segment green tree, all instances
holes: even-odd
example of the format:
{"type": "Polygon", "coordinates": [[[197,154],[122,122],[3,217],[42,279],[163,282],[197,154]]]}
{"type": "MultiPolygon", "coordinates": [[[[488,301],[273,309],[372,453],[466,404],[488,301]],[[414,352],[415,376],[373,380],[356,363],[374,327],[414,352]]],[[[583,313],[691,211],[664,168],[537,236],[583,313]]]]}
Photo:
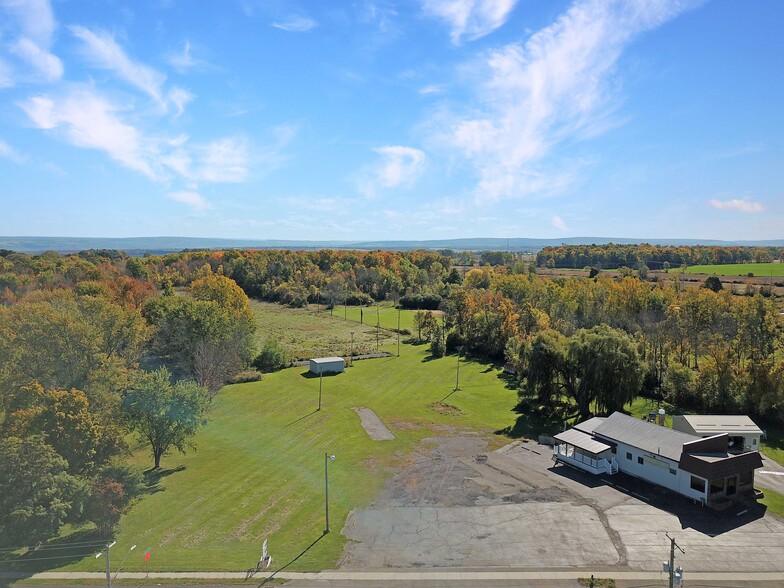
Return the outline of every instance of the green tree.
{"type": "Polygon", "coordinates": [[[160,467],[161,458],[174,449],[184,453],[187,447],[193,447],[190,440],[200,426],[206,423],[206,414],[210,401],[210,396],[207,390],[191,382],[179,380],[172,385],[170,372],[163,366],[155,371],[141,373],[131,388],[123,394],[123,410],[127,421],[131,429],[136,431],[141,439],[150,444],[155,470],[160,467]]]}
{"type": "Polygon", "coordinates": [[[710,290],[714,292],[718,292],[723,289],[723,285],[719,277],[715,275],[713,275],[706,278],[703,284],[703,287],[710,290]]]}
{"type": "Polygon", "coordinates": [[[55,536],[68,518],[79,513],[87,490],[86,485],[76,477],[67,473],[67,462],[38,436],[24,439],[13,437],[0,439],[0,543],[11,546],[32,545],[55,536]]]}

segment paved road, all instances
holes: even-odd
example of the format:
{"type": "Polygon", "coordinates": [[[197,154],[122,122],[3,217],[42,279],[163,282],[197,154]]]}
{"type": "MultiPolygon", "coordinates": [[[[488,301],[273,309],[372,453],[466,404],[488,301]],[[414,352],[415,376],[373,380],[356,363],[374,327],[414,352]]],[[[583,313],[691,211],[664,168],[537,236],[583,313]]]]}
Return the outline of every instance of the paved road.
{"type": "Polygon", "coordinates": [[[763,468],[755,472],[755,485],[760,488],[772,490],[780,494],[784,495],[784,467],[778,464],[778,463],[762,454],[763,462],[763,468]]]}

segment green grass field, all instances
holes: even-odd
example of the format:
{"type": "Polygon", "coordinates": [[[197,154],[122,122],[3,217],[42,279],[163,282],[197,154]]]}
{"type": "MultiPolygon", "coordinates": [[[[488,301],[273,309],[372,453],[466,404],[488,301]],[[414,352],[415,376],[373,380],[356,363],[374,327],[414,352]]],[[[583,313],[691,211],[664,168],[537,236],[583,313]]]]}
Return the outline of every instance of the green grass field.
{"type": "MultiPolygon", "coordinates": [[[[258,329],[256,335],[258,349],[268,339],[276,340],[291,353],[294,359],[334,355],[346,356],[350,353],[351,343],[350,331],[354,331],[354,353],[376,350],[376,330],[377,316],[375,307],[337,307],[330,312],[322,305],[319,311],[315,305],[301,309],[294,309],[267,302],[252,301],[251,306],[258,319],[258,329]]],[[[380,327],[378,341],[380,347],[396,345],[397,334],[390,330],[397,328],[398,311],[389,305],[380,305],[378,313],[380,327]]],[[[400,328],[413,331],[413,311],[400,311],[400,328]]],[[[400,340],[405,340],[408,336],[402,335],[400,340]]]]}
{"type": "Polygon", "coordinates": [[[690,274],[706,274],[724,276],[747,276],[750,272],[756,277],[780,277],[784,276],[784,263],[752,263],[748,264],[732,264],[710,265],[701,265],[691,266],[683,269],[684,272],[690,274]]]}
{"type": "MultiPolygon", "coordinates": [[[[304,368],[297,367],[266,375],[261,382],[226,386],[215,398],[208,425],[195,437],[198,451],[164,457],[158,485],[134,505],[119,525],[113,555],[115,566],[133,543],[139,547],[125,563],[123,570],[244,570],[256,565],[263,540],[267,537],[276,568],[290,562],[289,570],[316,570],[335,566],[345,543],[340,531],[350,510],[368,506],[386,479],[423,437],[471,430],[490,434],[515,422],[516,391],[507,388],[496,367],[482,363],[463,360],[460,370],[460,391],[454,392],[456,356],[429,361],[427,346],[402,345],[401,356],[358,361],[346,373],[323,378],[323,409],[318,413],[319,378],[308,378],[304,368]],[[374,410],[396,435],[395,441],[373,442],[362,427],[354,407],[368,407],[374,410]],[[331,533],[322,537],[324,526],[324,452],[334,453],[337,459],[329,465],[331,533]],[[443,414],[429,405],[441,401],[459,408],[460,415],[443,414]],[[151,558],[145,567],[142,554],[151,547],[151,558]]],[[[104,561],[90,556],[80,560],[57,562],[52,567],[101,571],[104,561]]],[[[137,466],[148,467],[152,463],[147,448],[137,447],[132,459],[137,466]]],[[[496,446],[508,440],[498,435],[496,446]]],[[[325,320],[311,314],[311,320],[325,320]]]]}
{"type": "Polygon", "coordinates": [[[768,489],[763,489],[764,498],[758,501],[767,507],[768,511],[781,517],[784,517],[784,496],[768,489]]]}

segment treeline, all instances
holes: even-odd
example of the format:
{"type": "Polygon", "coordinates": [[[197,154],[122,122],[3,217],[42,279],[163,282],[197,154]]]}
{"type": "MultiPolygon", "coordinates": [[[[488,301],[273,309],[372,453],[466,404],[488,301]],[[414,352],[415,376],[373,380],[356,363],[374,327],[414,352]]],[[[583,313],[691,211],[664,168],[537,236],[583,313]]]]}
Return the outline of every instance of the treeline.
{"type": "Polygon", "coordinates": [[[98,535],[107,536],[129,505],[146,487],[142,472],[126,465],[129,433],[135,433],[149,448],[154,469],[170,451],[188,449],[191,437],[204,422],[212,396],[228,380],[252,361],[255,321],[246,295],[232,279],[203,271],[182,294],[127,275],[126,256],[107,253],[67,256],[50,253],[32,256],[3,252],[0,261],[4,286],[0,311],[0,546],[32,546],[56,536],[63,524],[95,524],[98,535]],[[164,367],[145,370],[143,365],[164,367]]]}
{"type": "Polygon", "coordinates": [[[767,421],[784,422],[783,320],[772,300],[759,295],[739,297],[725,291],[715,292],[707,288],[682,290],[676,281],[644,282],[634,277],[586,279],[577,278],[546,280],[527,274],[513,274],[500,267],[469,271],[462,288],[454,292],[446,303],[447,348],[460,348],[510,363],[518,375],[522,397],[536,397],[542,406],[553,406],[566,397],[584,416],[592,411],[608,412],[622,408],[625,403],[641,394],[670,401],[684,408],[714,413],[745,413],[767,421]]]}
{"type": "Polygon", "coordinates": [[[617,269],[623,266],[636,269],[642,266],[655,270],[678,268],[682,266],[743,263],[761,263],[784,259],[784,248],[778,247],[672,246],[603,244],[605,245],[565,245],[557,247],[546,247],[537,253],[536,264],[540,267],[547,267],[581,269],[588,266],[600,269],[617,269]]]}

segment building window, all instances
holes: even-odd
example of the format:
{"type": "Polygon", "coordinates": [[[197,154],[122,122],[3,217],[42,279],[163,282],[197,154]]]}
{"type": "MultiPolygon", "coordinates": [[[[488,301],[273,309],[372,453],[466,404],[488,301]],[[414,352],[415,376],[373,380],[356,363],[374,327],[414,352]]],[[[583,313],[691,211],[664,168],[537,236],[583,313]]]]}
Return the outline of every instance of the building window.
{"type": "Polygon", "coordinates": [[[669,473],[672,475],[676,475],[678,470],[670,468],[669,471],[669,473]]]}
{"type": "Polygon", "coordinates": [[[711,480],[710,485],[710,494],[713,495],[720,494],[724,492],[725,482],[724,478],[715,480],[711,480]]]}
{"type": "Polygon", "coordinates": [[[627,460],[631,460],[632,459],[632,455],[631,452],[627,452],[626,454],[626,458],[627,460]]]}
{"type": "Polygon", "coordinates": [[[691,489],[695,490],[704,494],[705,490],[705,480],[691,475],[690,485],[691,489]]]}
{"type": "Polygon", "coordinates": [[[638,456],[637,461],[638,464],[643,465],[644,463],[643,457],[642,456],[638,456]]]}

